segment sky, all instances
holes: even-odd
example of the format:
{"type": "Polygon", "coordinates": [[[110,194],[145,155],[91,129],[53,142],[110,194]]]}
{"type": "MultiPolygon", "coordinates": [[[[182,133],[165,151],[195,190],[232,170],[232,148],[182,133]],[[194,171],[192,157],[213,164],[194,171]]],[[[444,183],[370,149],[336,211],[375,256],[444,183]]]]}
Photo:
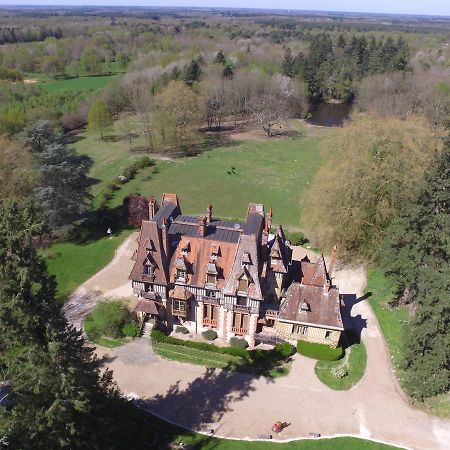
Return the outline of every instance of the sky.
{"type": "Polygon", "coordinates": [[[34,5],[38,4],[55,5],[79,5],[102,6],[106,5],[117,6],[168,6],[203,7],[258,8],[333,11],[368,12],[377,13],[412,14],[441,15],[450,16],[450,0],[330,0],[248,0],[244,2],[240,0],[0,0],[0,5],[34,5]]]}

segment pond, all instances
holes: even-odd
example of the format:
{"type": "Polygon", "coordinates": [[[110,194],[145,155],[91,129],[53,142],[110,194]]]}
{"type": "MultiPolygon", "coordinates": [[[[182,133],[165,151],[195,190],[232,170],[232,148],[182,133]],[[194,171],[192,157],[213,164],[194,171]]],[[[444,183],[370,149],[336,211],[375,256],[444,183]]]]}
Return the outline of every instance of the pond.
{"type": "Polygon", "coordinates": [[[306,120],[309,124],[330,127],[341,126],[347,120],[348,120],[353,107],[352,103],[320,103],[316,105],[312,105],[309,111],[310,117],[306,120]]]}

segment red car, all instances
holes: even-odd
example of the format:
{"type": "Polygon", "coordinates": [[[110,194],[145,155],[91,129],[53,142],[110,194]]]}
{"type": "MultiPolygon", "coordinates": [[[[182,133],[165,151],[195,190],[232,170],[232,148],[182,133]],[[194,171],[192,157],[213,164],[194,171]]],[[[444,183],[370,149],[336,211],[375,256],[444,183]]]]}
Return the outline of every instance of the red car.
{"type": "Polygon", "coordinates": [[[275,433],[280,433],[283,429],[287,427],[289,424],[286,422],[276,421],[272,426],[272,431],[277,432],[275,433]]]}

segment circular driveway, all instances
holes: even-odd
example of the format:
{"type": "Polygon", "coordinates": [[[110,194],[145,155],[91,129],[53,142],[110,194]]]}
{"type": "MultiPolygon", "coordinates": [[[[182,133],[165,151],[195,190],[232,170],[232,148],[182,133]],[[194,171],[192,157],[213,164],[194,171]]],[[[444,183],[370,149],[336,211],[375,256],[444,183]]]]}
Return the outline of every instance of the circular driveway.
{"type": "MultiPolygon", "coordinates": [[[[195,430],[214,430],[217,436],[240,438],[256,438],[270,433],[271,425],[278,419],[292,424],[279,435],[283,439],[307,437],[311,431],[327,436],[350,434],[421,450],[450,450],[450,422],[433,417],[410,406],[397,383],[378,323],[368,303],[362,296],[365,280],[364,267],[353,269],[345,268],[336,272],[336,280],[349,302],[350,316],[347,324],[362,330],[362,338],[366,346],[368,357],[366,373],[361,381],[349,391],[333,391],[319,381],[314,372],[315,361],[296,354],[288,376],[272,380],[249,375],[169,361],[153,355],[149,338],[141,338],[116,349],[96,349],[104,366],[113,370],[115,380],[124,394],[140,398],[140,404],[147,409],[174,422],[195,430]]],[[[127,278],[133,262],[129,260],[136,245],[133,234],[117,251],[113,261],[80,287],[73,295],[65,308],[68,319],[79,327],[83,317],[101,295],[132,296],[131,286],[127,278]]],[[[295,249],[297,259],[303,250],[295,249]]]]}

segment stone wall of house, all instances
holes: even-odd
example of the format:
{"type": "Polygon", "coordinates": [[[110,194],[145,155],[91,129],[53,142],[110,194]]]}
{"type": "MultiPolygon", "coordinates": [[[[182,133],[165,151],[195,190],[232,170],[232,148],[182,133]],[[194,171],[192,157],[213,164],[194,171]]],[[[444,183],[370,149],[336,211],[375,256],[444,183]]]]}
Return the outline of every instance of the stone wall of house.
{"type": "Polygon", "coordinates": [[[301,325],[293,323],[276,321],[275,324],[275,330],[282,336],[291,341],[302,340],[315,343],[325,344],[334,348],[338,345],[341,335],[341,331],[307,325],[301,325]]]}

